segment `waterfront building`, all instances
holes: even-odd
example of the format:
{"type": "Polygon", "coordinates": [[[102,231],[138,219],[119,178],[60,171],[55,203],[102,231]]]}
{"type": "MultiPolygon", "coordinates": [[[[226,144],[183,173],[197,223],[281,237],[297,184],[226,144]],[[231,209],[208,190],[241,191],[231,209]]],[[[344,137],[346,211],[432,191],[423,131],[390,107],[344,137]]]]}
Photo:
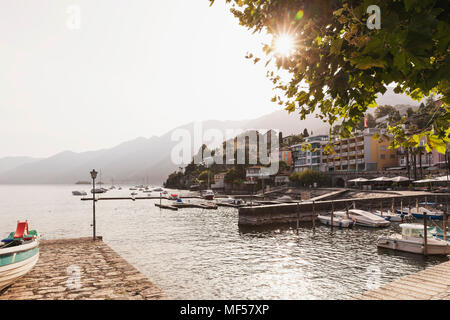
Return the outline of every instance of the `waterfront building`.
{"type": "Polygon", "coordinates": [[[442,168],[446,168],[448,164],[448,160],[449,154],[442,154],[433,149],[431,152],[427,152],[425,148],[426,141],[426,137],[422,137],[420,141],[420,152],[407,153],[401,146],[398,150],[398,165],[400,169],[406,169],[407,165],[413,166],[414,161],[415,159],[416,167],[429,168],[434,168],[438,169],[442,168]]]}
{"type": "Polygon", "coordinates": [[[309,169],[320,171],[325,171],[326,167],[322,162],[323,146],[327,144],[328,140],[329,140],[327,135],[321,135],[317,136],[313,136],[305,138],[305,144],[311,144],[311,150],[302,150],[302,144],[298,144],[291,146],[293,163],[295,172],[300,172],[309,169]]]}
{"type": "Polygon", "coordinates": [[[225,188],[225,184],[224,179],[225,181],[226,172],[221,172],[214,175],[214,184],[211,185],[211,189],[223,189],[225,188]]]}
{"type": "Polygon", "coordinates": [[[331,141],[334,153],[328,155],[325,151],[325,146],[328,142],[328,136],[324,135],[307,137],[305,141],[306,144],[311,144],[311,150],[302,150],[302,144],[292,146],[292,154],[294,166],[294,170],[298,172],[310,169],[325,172],[360,171],[380,171],[392,167],[398,167],[398,152],[394,149],[389,149],[389,145],[390,141],[386,139],[373,139],[376,133],[381,134],[383,129],[371,128],[367,128],[362,131],[356,132],[351,138],[337,138],[331,141]]]}
{"type": "Polygon", "coordinates": [[[292,160],[292,152],[290,148],[288,147],[281,147],[279,151],[279,160],[282,161],[286,162],[287,165],[292,166],[293,161],[292,160]]]}
{"type": "Polygon", "coordinates": [[[335,140],[333,143],[334,154],[323,155],[322,159],[322,163],[326,168],[326,172],[341,171],[379,171],[390,167],[394,167],[398,165],[398,159],[397,150],[389,148],[390,141],[386,139],[374,139],[375,133],[382,134],[382,129],[374,128],[367,128],[362,131],[358,132],[351,137],[344,139],[340,138],[335,140]]]}

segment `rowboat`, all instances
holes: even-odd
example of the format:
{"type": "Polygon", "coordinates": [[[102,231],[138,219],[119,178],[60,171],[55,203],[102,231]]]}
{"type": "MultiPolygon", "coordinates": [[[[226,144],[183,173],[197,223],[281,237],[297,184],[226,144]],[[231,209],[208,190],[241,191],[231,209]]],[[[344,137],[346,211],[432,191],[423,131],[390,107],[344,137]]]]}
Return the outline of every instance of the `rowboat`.
{"type": "MultiPolygon", "coordinates": [[[[395,234],[391,236],[380,236],[377,241],[377,247],[386,248],[399,251],[421,254],[425,254],[424,231],[424,226],[420,224],[415,224],[399,224],[402,229],[402,234],[395,234]]],[[[439,239],[428,233],[427,236],[427,249],[426,253],[430,255],[446,255],[450,254],[450,243],[446,241],[439,239]]]]}
{"type": "Polygon", "coordinates": [[[318,219],[324,224],[328,226],[335,226],[340,228],[344,228],[351,227],[353,226],[355,222],[351,219],[347,218],[341,216],[333,217],[333,224],[331,221],[331,216],[319,215],[318,214],[318,219]]]}
{"type": "Polygon", "coordinates": [[[22,222],[18,221],[17,225],[16,232],[11,232],[7,238],[3,239],[0,245],[0,290],[4,289],[29,272],[35,265],[39,258],[39,242],[40,236],[36,230],[28,230],[28,221],[22,222]]]}
{"type": "Polygon", "coordinates": [[[390,225],[390,221],[385,220],[385,219],[374,214],[370,212],[358,209],[348,209],[348,216],[346,211],[338,211],[333,213],[337,217],[343,217],[355,220],[355,224],[357,225],[369,227],[386,227],[390,225]]]}

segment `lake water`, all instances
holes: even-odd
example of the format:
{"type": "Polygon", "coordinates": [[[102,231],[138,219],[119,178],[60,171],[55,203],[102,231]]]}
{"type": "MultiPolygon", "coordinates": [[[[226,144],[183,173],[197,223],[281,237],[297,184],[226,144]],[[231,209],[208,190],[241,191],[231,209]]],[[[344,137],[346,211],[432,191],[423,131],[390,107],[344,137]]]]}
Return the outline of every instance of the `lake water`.
{"type": "MultiPolygon", "coordinates": [[[[183,209],[177,211],[161,210],[153,205],[160,200],[123,201],[98,201],[96,206],[97,234],[103,236],[104,241],[147,276],[170,296],[176,299],[345,299],[364,292],[379,285],[448,260],[448,258],[426,257],[410,254],[399,254],[376,248],[376,240],[378,236],[398,231],[398,225],[383,229],[371,229],[359,227],[352,229],[333,229],[319,225],[314,231],[310,225],[301,226],[298,236],[289,226],[268,228],[244,229],[238,227],[238,211],[233,208],[221,208],[217,210],[183,209]]],[[[0,236],[4,237],[10,232],[15,230],[16,221],[28,219],[32,229],[37,229],[44,239],[50,239],[92,236],[92,203],[71,195],[71,191],[80,189],[89,192],[91,186],[59,185],[0,185],[0,236]]],[[[121,191],[109,191],[105,196],[129,195],[128,186],[121,191]]]]}

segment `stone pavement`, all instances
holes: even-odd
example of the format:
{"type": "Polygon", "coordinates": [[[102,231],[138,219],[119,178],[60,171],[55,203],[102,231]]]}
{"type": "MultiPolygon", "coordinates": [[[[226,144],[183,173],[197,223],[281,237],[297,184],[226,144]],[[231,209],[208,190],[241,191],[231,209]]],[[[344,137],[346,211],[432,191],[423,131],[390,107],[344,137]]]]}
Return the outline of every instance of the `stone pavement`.
{"type": "Polygon", "coordinates": [[[90,238],[76,238],[78,239],[42,240],[40,244],[40,257],[38,262],[30,272],[0,294],[0,300],[29,299],[33,300],[38,299],[44,300],[51,299],[63,300],[82,299],[134,299],[170,299],[167,295],[134,267],[126,261],[101,240],[94,241],[90,238]]]}

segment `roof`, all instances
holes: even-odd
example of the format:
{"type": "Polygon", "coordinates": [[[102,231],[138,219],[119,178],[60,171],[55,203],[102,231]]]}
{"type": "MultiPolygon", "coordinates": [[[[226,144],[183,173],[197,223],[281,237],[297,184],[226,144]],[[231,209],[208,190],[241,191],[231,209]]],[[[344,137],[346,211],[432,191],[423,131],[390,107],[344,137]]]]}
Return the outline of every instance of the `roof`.
{"type": "Polygon", "coordinates": [[[402,229],[419,229],[423,230],[424,229],[424,225],[415,223],[404,223],[399,225],[402,229]]]}

